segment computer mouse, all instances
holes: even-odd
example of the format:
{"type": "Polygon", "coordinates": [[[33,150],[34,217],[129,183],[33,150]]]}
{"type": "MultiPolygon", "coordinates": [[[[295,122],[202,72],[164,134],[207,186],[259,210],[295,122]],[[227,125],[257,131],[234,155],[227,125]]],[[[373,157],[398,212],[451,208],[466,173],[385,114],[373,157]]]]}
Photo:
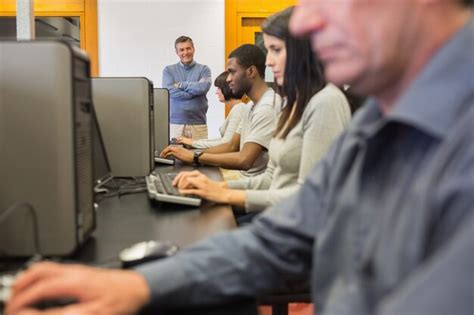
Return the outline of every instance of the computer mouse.
{"type": "Polygon", "coordinates": [[[175,254],[179,249],[179,247],[169,242],[151,241],[146,241],[135,244],[128,248],[122,250],[119,255],[123,268],[128,268],[147,262],[158,259],[169,257],[175,254]]]}

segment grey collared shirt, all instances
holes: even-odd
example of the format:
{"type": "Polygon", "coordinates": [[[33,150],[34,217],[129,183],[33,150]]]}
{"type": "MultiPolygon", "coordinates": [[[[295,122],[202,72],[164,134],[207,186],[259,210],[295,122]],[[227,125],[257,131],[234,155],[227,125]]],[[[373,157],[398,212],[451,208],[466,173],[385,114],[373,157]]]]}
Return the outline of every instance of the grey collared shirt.
{"type": "Polygon", "coordinates": [[[252,296],[286,288],[290,283],[310,280],[318,314],[350,315],[367,314],[451,314],[473,314],[474,310],[474,232],[474,57],[474,22],[470,22],[440,49],[410,87],[398,101],[392,113],[383,117],[375,100],[370,101],[355,117],[347,130],[335,143],[328,154],[310,174],[297,195],[269,209],[250,226],[231,233],[218,235],[196,245],[167,260],[146,265],[137,270],[146,276],[153,295],[153,301],[159,304],[197,304],[214,303],[241,296],[252,296]]]}

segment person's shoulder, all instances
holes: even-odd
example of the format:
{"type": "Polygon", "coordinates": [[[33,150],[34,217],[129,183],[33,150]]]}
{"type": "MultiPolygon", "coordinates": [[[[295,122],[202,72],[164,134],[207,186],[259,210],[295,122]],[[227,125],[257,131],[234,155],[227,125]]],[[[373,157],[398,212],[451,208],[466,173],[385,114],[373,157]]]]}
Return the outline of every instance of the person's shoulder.
{"type": "Polygon", "coordinates": [[[351,116],[350,106],[343,92],[333,84],[329,83],[321,90],[312,96],[307,105],[303,113],[303,117],[302,118],[304,123],[311,123],[313,120],[322,118],[327,119],[339,117],[338,119],[349,120],[351,116]]]}
{"type": "Polygon", "coordinates": [[[329,82],[326,86],[313,96],[310,102],[316,102],[319,100],[332,100],[333,102],[337,102],[341,104],[343,104],[347,103],[347,100],[343,92],[336,86],[329,82]]]}
{"type": "Polygon", "coordinates": [[[240,115],[245,111],[246,107],[250,107],[248,105],[242,102],[233,106],[229,113],[229,115],[240,115]]]}
{"type": "Polygon", "coordinates": [[[277,105],[280,105],[282,101],[280,95],[275,92],[272,88],[268,88],[257,103],[258,107],[260,107],[261,108],[271,106],[269,107],[273,108],[277,105]]]}
{"type": "Polygon", "coordinates": [[[320,110],[325,110],[350,111],[350,106],[348,101],[346,97],[342,91],[337,87],[330,83],[318,92],[312,96],[307,105],[307,111],[320,110]]]}
{"type": "Polygon", "coordinates": [[[195,65],[197,67],[200,69],[209,69],[211,68],[207,65],[196,62],[195,65]]]}

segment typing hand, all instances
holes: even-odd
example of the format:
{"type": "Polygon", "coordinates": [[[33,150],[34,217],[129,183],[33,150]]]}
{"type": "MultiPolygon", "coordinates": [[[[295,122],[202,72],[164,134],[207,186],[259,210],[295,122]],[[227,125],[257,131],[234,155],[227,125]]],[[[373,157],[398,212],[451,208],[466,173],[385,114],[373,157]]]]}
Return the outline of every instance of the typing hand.
{"type": "Polygon", "coordinates": [[[192,146],[192,144],[193,140],[189,138],[185,137],[178,137],[177,139],[177,143],[186,145],[188,146],[192,146]]]}
{"type": "Polygon", "coordinates": [[[165,157],[163,158],[169,157],[171,156],[184,162],[191,163],[193,162],[193,152],[187,149],[181,147],[173,146],[168,146],[160,153],[160,157],[165,157]]]}
{"type": "Polygon", "coordinates": [[[228,185],[224,182],[217,182],[210,179],[205,175],[198,171],[193,171],[189,172],[180,172],[173,181],[173,185],[179,189],[180,193],[185,194],[196,195],[202,198],[216,202],[223,203],[228,203],[230,200],[230,194],[233,192],[225,187],[228,185]]]}
{"type": "Polygon", "coordinates": [[[6,307],[6,315],[23,314],[53,314],[57,315],[66,314],[131,314],[136,312],[150,301],[150,291],[144,278],[138,273],[131,271],[107,270],[100,269],[78,265],[62,265],[54,263],[39,263],[34,265],[21,275],[15,283],[12,296],[6,307]],[[77,303],[62,307],[56,307],[41,311],[31,306],[43,301],[62,299],[67,298],[74,299],[77,303]]]}

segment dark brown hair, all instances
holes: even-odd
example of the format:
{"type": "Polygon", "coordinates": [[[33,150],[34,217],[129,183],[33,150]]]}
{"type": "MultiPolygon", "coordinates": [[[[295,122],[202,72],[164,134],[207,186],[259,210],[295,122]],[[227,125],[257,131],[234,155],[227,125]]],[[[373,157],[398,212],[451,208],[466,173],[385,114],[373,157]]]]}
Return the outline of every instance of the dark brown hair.
{"type": "Polygon", "coordinates": [[[313,96],[326,86],[322,64],[312,50],[309,39],[301,39],[293,37],[290,33],[288,25],[294,7],[290,7],[269,17],[262,25],[262,30],[265,34],[276,37],[284,41],[287,52],[283,86],[278,86],[277,90],[280,95],[287,98],[287,105],[282,110],[277,126],[276,135],[284,140],[288,134],[299,122],[308,103],[313,96]],[[296,106],[293,116],[291,114],[293,106],[296,106]]]}
{"type": "Polygon", "coordinates": [[[214,82],[214,86],[220,89],[223,95],[225,100],[228,101],[232,99],[241,99],[243,95],[235,95],[230,88],[228,84],[227,79],[229,72],[225,71],[218,76],[217,76],[214,82]]]}

